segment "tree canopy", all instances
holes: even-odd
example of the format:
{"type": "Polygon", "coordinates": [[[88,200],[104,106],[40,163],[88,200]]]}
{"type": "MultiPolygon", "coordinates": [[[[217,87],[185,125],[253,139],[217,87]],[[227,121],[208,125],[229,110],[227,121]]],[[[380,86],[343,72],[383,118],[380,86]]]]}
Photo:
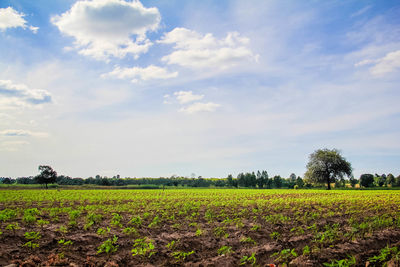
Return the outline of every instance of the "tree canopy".
{"type": "Polygon", "coordinates": [[[331,188],[330,184],[339,178],[343,178],[345,175],[349,177],[352,173],[352,169],[351,165],[340,153],[337,149],[319,149],[314,152],[310,155],[308,164],[307,165],[307,170],[305,174],[305,178],[313,182],[318,183],[327,183],[327,189],[330,190],[331,188]]]}
{"type": "Polygon", "coordinates": [[[53,170],[50,166],[45,165],[41,165],[37,168],[40,172],[40,174],[35,177],[35,180],[40,184],[45,184],[47,189],[49,183],[55,183],[57,178],[57,172],[53,170]]]}

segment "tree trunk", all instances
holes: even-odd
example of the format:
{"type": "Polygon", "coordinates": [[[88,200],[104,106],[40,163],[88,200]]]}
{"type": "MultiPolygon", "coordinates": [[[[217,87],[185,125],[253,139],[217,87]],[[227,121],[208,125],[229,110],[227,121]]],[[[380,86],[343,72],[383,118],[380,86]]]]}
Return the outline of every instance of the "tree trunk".
{"type": "Polygon", "coordinates": [[[331,190],[330,180],[328,176],[327,181],[327,186],[328,184],[327,190],[331,190]]]}
{"type": "Polygon", "coordinates": [[[48,187],[47,183],[45,183],[46,187],[47,190],[48,188],[48,187]]]}

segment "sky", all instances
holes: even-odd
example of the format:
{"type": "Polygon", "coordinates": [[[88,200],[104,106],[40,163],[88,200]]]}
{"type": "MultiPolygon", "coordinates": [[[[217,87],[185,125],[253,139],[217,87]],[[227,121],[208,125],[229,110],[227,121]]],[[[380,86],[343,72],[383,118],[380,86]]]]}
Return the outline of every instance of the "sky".
{"type": "Polygon", "coordinates": [[[68,0],[0,0],[0,177],[14,177],[38,175],[38,165],[49,165],[60,174],[83,178],[91,176],[152,177],[186,176],[225,177],[229,174],[265,170],[271,175],[287,177],[292,173],[303,176],[311,153],[317,149],[338,149],[351,164],[356,177],[363,173],[400,175],[400,3],[396,1],[351,0],[347,1],[262,1],[151,1],[105,0],[82,1],[68,0]]]}

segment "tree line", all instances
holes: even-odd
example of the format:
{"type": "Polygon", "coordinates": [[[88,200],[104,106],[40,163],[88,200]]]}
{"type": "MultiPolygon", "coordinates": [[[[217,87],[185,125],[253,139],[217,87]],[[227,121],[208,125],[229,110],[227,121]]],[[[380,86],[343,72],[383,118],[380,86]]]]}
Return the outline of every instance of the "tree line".
{"type": "Polygon", "coordinates": [[[352,166],[341,154],[338,149],[319,149],[310,154],[306,172],[303,178],[292,173],[287,179],[277,175],[270,178],[266,170],[254,172],[239,173],[236,179],[231,174],[226,178],[203,178],[200,176],[197,178],[190,178],[173,176],[169,178],[120,178],[118,174],[112,178],[102,177],[98,175],[95,178],[91,177],[85,179],[79,178],[72,178],[64,175],[58,176],[56,172],[50,166],[40,165],[38,169],[41,173],[34,177],[20,177],[15,180],[10,178],[0,178],[0,182],[7,184],[15,183],[20,184],[43,184],[46,186],[51,183],[56,183],[60,185],[78,185],[91,184],[105,186],[145,185],[166,186],[208,187],[255,188],[295,188],[311,188],[314,186],[322,186],[326,185],[327,189],[331,189],[331,184],[334,183],[336,187],[346,187],[348,183],[351,187],[355,187],[357,183],[362,187],[387,187],[400,186],[400,175],[395,178],[393,174],[383,175],[362,174],[358,180],[352,174],[352,166]]]}

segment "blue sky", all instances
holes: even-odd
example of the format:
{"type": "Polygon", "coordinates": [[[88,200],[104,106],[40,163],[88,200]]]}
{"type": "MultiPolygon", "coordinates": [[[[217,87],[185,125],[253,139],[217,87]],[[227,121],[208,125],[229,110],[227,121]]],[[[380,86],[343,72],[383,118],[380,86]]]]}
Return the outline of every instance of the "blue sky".
{"type": "Polygon", "coordinates": [[[337,148],[352,164],[356,178],[363,173],[386,173],[400,174],[400,26],[400,4],[396,1],[147,1],[140,2],[119,0],[78,1],[68,0],[42,1],[2,0],[0,6],[0,175],[13,177],[35,175],[38,165],[49,164],[59,173],[74,177],[105,176],[155,177],[177,175],[187,176],[220,177],[247,171],[266,170],[272,175],[287,177],[293,172],[302,177],[310,153],[319,148],[337,148]]]}

